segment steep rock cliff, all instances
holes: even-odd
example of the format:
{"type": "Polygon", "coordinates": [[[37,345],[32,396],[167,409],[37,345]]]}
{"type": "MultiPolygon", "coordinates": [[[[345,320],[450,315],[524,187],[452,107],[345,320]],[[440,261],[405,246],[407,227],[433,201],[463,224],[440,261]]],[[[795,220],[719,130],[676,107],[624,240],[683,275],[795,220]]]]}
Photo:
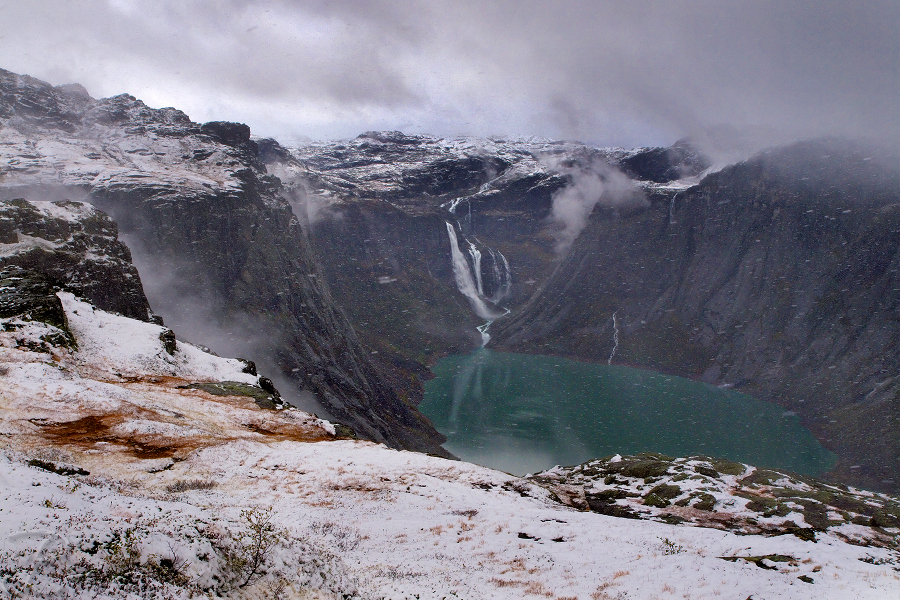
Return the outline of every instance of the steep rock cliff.
{"type": "Polygon", "coordinates": [[[179,334],[214,345],[228,352],[248,355],[282,374],[280,385],[288,398],[312,394],[333,417],[350,425],[362,436],[401,447],[437,451],[442,436],[400,398],[359,341],[343,314],[334,304],[314,262],[298,220],[279,193],[280,181],[266,174],[246,125],[216,122],[199,125],[174,108],[152,109],[128,94],[94,101],[82,88],[67,86],[56,88],[32,78],[0,70],[0,195],[5,198],[86,199],[115,217],[143,275],[151,302],[179,334]]]}
{"type": "Polygon", "coordinates": [[[651,190],[649,206],[624,210],[599,207],[564,261],[526,307],[496,328],[493,343],[501,349],[560,354],[645,367],[730,386],[797,412],[822,442],[841,457],[834,475],[873,487],[896,490],[900,461],[900,209],[896,164],[865,147],[835,140],[819,140],[770,151],[712,174],[686,190],[651,190]]]}

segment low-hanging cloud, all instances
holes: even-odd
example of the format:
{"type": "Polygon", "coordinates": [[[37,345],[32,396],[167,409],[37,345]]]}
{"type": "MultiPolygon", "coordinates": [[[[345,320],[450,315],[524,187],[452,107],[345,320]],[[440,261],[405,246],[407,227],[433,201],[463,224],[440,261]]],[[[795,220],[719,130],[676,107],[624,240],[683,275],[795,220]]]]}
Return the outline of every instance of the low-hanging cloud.
{"type": "Polygon", "coordinates": [[[412,0],[121,0],[7,2],[2,7],[5,28],[0,44],[3,67],[58,83],[81,82],[96,96],[130,92],[154,106],[176,105],[197,120],[245,120],[255,132],[289,142],[297,137],[348,137],[373,128],[442,134],[501,135],[522,134],[574,139],[602,145],[666,145],[685,135],[701,138],[720,124],[755,133],[757,146],[828,134],[893,139],[900,128],[900,38],[897,34],[900,6],[895,0],[840,1],[721,0],[660,1],[573,0],[563,3],[523,0],[419,2],[412,0]]]}
{"type": "Polygon", "coordinates": [[[308,234],[318,221],[324,219],[341,219],[341,213],[336,210],[337,198],[326,191],[312,189],[307,178],[302,174],[288,169],[278,163],[267,164],[268,173],[277,176],[281,182],[280,194],[289,204],[294,215],[299,221],[304,232],[308,234]]]}
{"type": "Polygon", "coordinates": [[[595,159],[584,165],[568,166],[553,162],[546,163],[550,170],[564,174],[569,180],[568,185],[553,194],[551,216],[558,227],[555,232],[557,253],[561,255],[565,253],[584,228],[591,214],[597,205],[613,208],[623,208],[646,205],[645,194],[627,176],[604,161],[595,159]]]}

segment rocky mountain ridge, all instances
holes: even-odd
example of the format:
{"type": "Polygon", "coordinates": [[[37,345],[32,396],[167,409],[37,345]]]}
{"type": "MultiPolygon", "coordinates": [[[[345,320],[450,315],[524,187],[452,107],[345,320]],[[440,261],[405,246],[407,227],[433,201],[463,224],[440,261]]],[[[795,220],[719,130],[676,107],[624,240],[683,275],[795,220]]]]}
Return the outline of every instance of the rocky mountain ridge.
{"type": "Polygon", "coordinates": [[[0,196],[9,199],[43,200],[66,199],[87,201],[113,216],[132,252],[154,307],[181,336],[218,346],[221,351],[255,357],[279,381],[287,397],[297,400],[313,395],[331,415],[356,429],[363,436],[400,446],[439,452],[440,436],[398,394],[362,345],[320,278],[302,228],[279,191],[280,181],[267,175],[245,124],[221,123],[196,124],[176,108],[152,109],[128,94],[95,101],[79,88],[52,86],[29,77],[1,71],[0,80],[0,196]]]}
{"type": "Polygon", "coordinates": [[[657,179],[668,185],[673,177],[695,177],[707,164],[686,141],[666,149],[598,149],[580,143],[535,139],[446,139],[395,132],[369,132],[342,142],[318,142],[287,150],[272,140],[260,141],[266,166],[293,190],[295,212],[308,215],[313,249],[340,304],[346,307],[359,331],[374,323],[386,324],[366,341],[379,349],[399,348],[414,360],[428,362],[449,352],[464,351],[482,342],[473,330],[485,320],[476,313],[498,315],[525,302],[555,266],[558,256],[555,248],[561,225],[552,213],[555,195],[586,173],[600,180],[607,173],[589,173],[594,165],[609,173],[626,164],[637,181],[652,187],[657,179]],[[473,292],[461,292],[460,271],[470,275],[473,292]],[[454,264],[455,247],[466,263],[454,264]]]}

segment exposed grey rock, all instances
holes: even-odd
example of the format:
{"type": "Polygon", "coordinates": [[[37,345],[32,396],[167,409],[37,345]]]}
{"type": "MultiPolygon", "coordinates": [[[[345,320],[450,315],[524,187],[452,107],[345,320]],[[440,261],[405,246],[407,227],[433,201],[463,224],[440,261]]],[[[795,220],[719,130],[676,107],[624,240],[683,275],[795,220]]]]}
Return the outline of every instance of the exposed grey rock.
{"type": "MultiPolygon", "coordinates": [[[[38,278],[54,293],[60,290],[69,291],[88,300],[101,309],[144,321],[155,321],[142,288],[140,277],[132,264],[129,250],[117,237],[117,227],[105,214],[84,203],[71,201],[35,202],[17,199],[9,201],[0,201],[0,267],[8,271],[14,266],[22,271],[17,277],[38,278]]],[[[48,301],[58,304],[58,299],[48,301]]]]}

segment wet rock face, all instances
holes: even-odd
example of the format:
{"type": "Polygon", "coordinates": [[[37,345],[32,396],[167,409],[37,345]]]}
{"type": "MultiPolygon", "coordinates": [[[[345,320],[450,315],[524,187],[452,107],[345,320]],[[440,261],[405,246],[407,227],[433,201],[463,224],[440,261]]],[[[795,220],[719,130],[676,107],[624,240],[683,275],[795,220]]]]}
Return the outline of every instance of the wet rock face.
{"type": "Polygon", "coordinates": [[[143,321],[153,321],[157,318],[151,312],[137,271],[132,264],[129,249],[117,239],[117,226],[105,214],[84,203],[71,201],[35,202],[19,199],[0,202],[0,268],[20,283],[15,288],[24,293],[23,282],[39,280],[53,298],[47,301],[54,305],[59,303],[53,294],[57,291],[69,291],[90,301],[99,308],[143,321]]]}
{"type": "Polygon", "coordinates": [[[25,321],[40,321],[67,332],[66,318],[60,299],[55,295],[58,287],[41,274],[13,265],[6,265],[0,272],[0,318],[18,317],[25,321]]]}
{"type": "MultiPolygon", "coordinates": [[[[196,124],[176,108],[152,109],[128,94],[99,100],[4,71],[0,73],[0,198],[68,197],[88,200],[113,216],[134,252],[135,261],[149,283],[150,298],[178,335],[204,342],[213,335],[225,348],[263,362],[267,373],[281,372],[289,387],[315,395],[332,415],[367,438],[411,449],[438,451],[442,437],[402,400],[362,345],[320,278],[302,227],[279,192],[279,180],[267,176],[246,126],[232,123],[196,124]]],[[[49,262],[37,249],[29,255],[46,267],[57,263],[60,276],[73,271],[67,284],[77,286],[95,305],[125,314],[129,307],[119,296],[103,297],[112,269],[102,271],[102,263],[83,270],[57,259],[49,262]]],[[[22,216],[1,234],[7,239],[29,223],[22,216]]],[[[90,245],[75,233],[69,246],[90,245]]],[[[282,392],[290,391],[279,381],[282,392]]]]}
{"type": "Polygon", "coordinates": [[[628,211],[598,210],[553,277],[521,312],[495,329],[493,341],[502,349],[560,353],[605,362],[614,351],[614,363],[637,365],[733,387],[796,411],[822,442],[841,457],[835,476],[869,487],[896,490],[900,463],[900,430],[897,426],[900,360],[900,209],[896,167],[888,168],[864,148],[833,141],[805,143],[764,154],[706,177],[700,184],[680,192],[650,194],[650,207],[628,211]]]}

